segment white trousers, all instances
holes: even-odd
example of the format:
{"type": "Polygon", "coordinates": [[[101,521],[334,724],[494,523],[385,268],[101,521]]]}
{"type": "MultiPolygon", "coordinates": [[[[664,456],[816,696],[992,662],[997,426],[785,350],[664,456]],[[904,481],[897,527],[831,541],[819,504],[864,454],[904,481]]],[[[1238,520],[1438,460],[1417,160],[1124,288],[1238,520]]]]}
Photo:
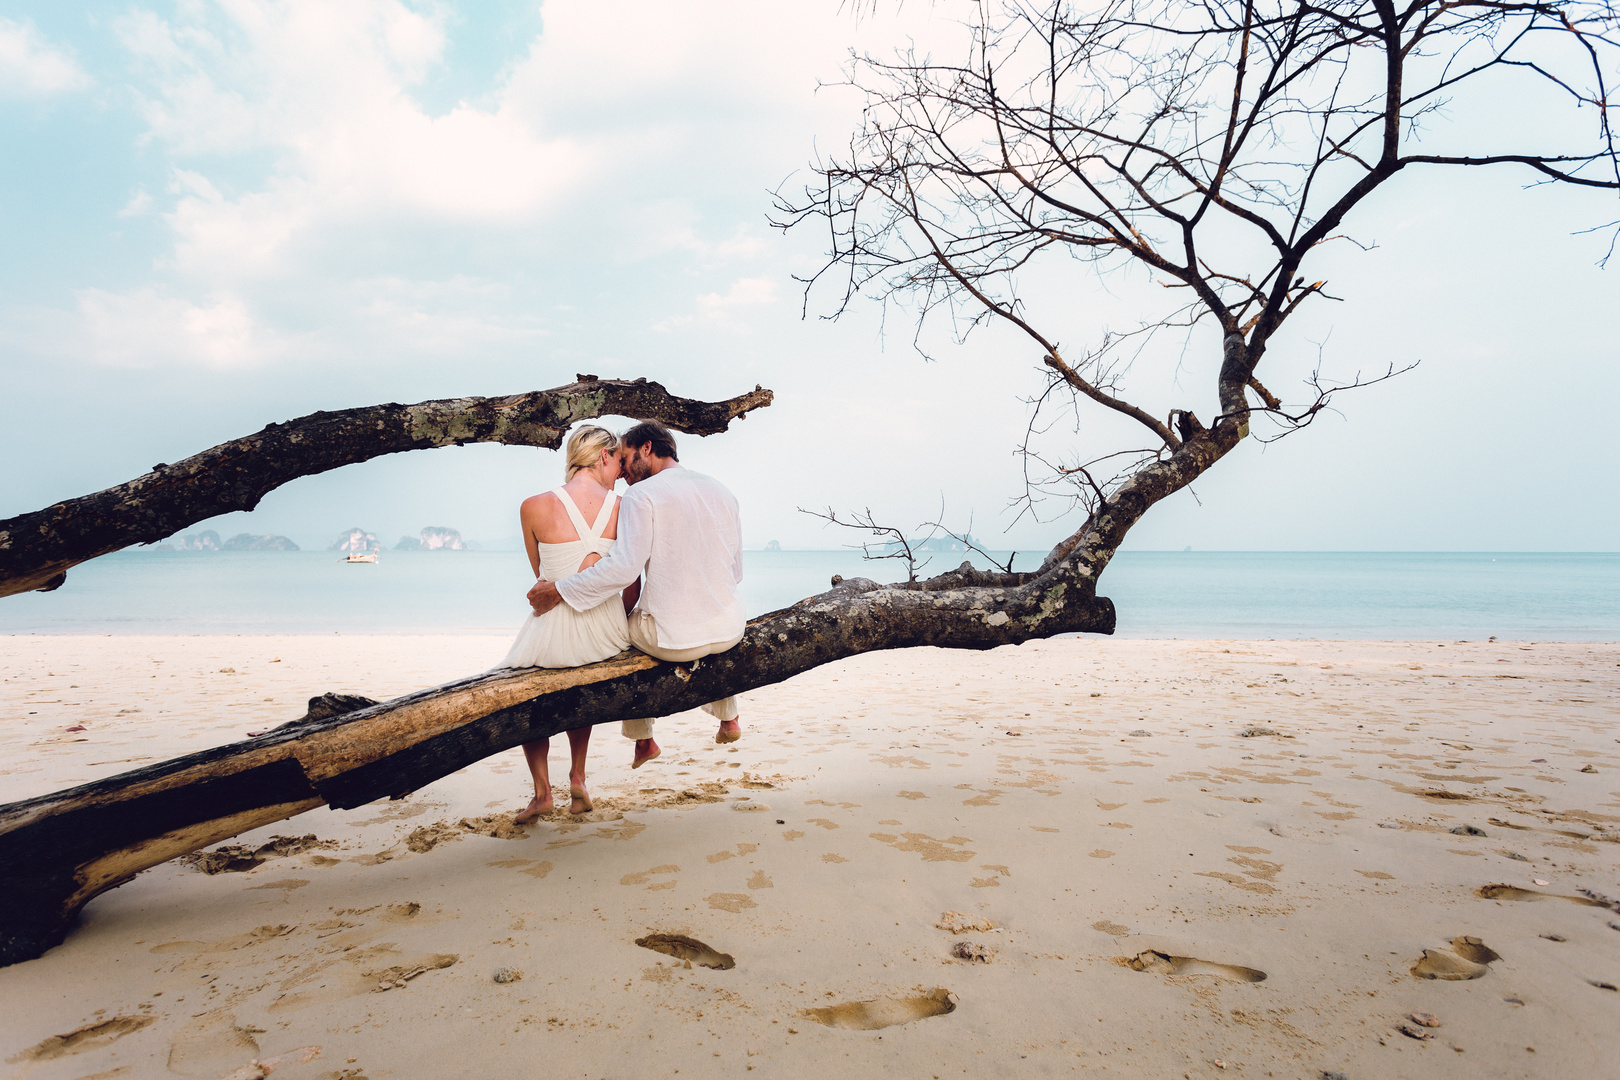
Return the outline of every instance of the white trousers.
{"type": "MultiPolygon", "coordinates": [[[[656,622],[651,614],[637,609],[630,614],[628,622],[629,639],[632,646],[661,660],[681,663],[724,652],[735,646],[741,639],[741,635],[727,641],[714,643],[683,649],[667,649],[658,645],[656,622]]],[[[635,740],[653,738],[654,717],[622,720],[621,730],[624,737],[635,740]]],[[[739,715],[736,696],[729,696],[700,707],[722,722],[735,719],[739,715]]]]}

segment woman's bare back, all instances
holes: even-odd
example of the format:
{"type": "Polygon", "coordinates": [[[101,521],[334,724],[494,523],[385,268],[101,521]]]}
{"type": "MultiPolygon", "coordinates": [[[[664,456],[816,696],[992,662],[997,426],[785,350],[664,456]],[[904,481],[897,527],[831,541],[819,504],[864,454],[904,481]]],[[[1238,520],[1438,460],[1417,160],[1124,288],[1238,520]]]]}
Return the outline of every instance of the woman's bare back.
{"type": "MultiPolygon", "coordinates": [[[[573,542],[582,538],[556,493],[550,491],[525,499],[520,508],[520,519],[531,567],[536,577],[540,577],[540,562],[537,544],[557,544],[573,542]]],[[[586,522],[594,522],[610,492],[587,478],[577,477],[563,486],[586,522]]],[[[601,535],[605,539],[615,539],[620,505],[616,499],[601,535]]],[[[578,568],[581,572],[601,560],[601,556],[593,552],[586,555],[578,568]]]]}

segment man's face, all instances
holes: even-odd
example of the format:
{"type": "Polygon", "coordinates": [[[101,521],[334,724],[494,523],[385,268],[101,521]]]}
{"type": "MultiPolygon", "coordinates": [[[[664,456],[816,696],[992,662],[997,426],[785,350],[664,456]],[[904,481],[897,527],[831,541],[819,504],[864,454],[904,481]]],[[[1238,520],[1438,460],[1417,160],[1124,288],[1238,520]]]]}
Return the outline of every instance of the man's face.
{"type": "Polygon", "coordinates": [[[648,478],[651,474],[648,461],[651,455],[651,444],[633,449],[622,445],[620,449],[620,455],[622,476],[630,486],[648,478]]]}

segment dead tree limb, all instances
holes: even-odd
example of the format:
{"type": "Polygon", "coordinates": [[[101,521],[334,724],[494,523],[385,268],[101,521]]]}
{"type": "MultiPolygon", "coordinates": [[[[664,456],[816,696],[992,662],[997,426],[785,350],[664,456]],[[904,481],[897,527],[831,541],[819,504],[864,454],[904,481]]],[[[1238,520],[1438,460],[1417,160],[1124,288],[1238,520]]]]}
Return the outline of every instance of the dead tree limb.
{"type": "Polygon", "coordinates": [[[752,622],[740,644],[724,654],[688,664],[666,664],[634,651],[582,668],[498,670],[327,719],[304,723],[45,796],[0,806],[0,879],[8,883],[0,907],[0,965],[31,959],[63,940],[85,903],[144,869],[246,831],[325,805],[345,809],[405,794],[502,750],[562,731],[631,717],[665,715],[780,681],[812,668],[863,652],[924,645],[980,650],[1066,632],[1113,632],[1114,605],[1095,595],[1095,577],[1081,560],[1063,559],[1043,574],[1005,575],[964,567],[928,580],[889,586],[858,578],[752,622]]]}
{"type": "Polygon", "coordinates": [[[0,596],[59,587],[71,566],[132,545],[159,541],[192,524],[223,513],[252,510],[267,493],[292,480],[397,452],[479,442],[556,448],[575,422],[607,415],[657,420],[679,431],[705,436],[725,431],[731,420],[771,403],[772,391],[760,388],[721,402],[704,402],[670,395],[660,384],[643,379],[629,381],[582,375],[573,384],[501,398],[467,397],[403,405],[392,403],[332,412],[318,412],[224,443],[173,464],[156,464],[151,472],[127,483],[0,522],[0,596]]]}

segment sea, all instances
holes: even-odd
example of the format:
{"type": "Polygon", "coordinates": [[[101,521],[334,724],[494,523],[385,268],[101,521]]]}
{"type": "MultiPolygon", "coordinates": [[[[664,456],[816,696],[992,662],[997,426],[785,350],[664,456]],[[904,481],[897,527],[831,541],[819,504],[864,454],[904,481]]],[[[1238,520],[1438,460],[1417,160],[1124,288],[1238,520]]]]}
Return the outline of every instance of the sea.
{"type": "MultiPolygon", "coordinates": [[[[1117,605],[1117,635],[1140,638],[1620,641],[1620,553],[1126,552],[1116,554],[1098,589],[1117,605]]],[[[72,569],[58,591],[0,598],[0,634],[501,634],[515,632],[526,611],[524,594],[532,581],[524,555],[514,551],[384,551],[376,564],[350,564],[335,552],[190,552],[135,549],[102,557],[72,569]]],[[[766,613],[827,589],[833,574],[886,581],[905,576],[904,566],[888,560],[865,561],[858,551],[747,551],[741,593],[749,616],[766,613]]],[[[936,553],[922,575],[937,573],[963,561],[962,553],[936,553]]],[[[1031,568],[1040,556],[1025,553],[1014,567],[1031,568]]]]}

